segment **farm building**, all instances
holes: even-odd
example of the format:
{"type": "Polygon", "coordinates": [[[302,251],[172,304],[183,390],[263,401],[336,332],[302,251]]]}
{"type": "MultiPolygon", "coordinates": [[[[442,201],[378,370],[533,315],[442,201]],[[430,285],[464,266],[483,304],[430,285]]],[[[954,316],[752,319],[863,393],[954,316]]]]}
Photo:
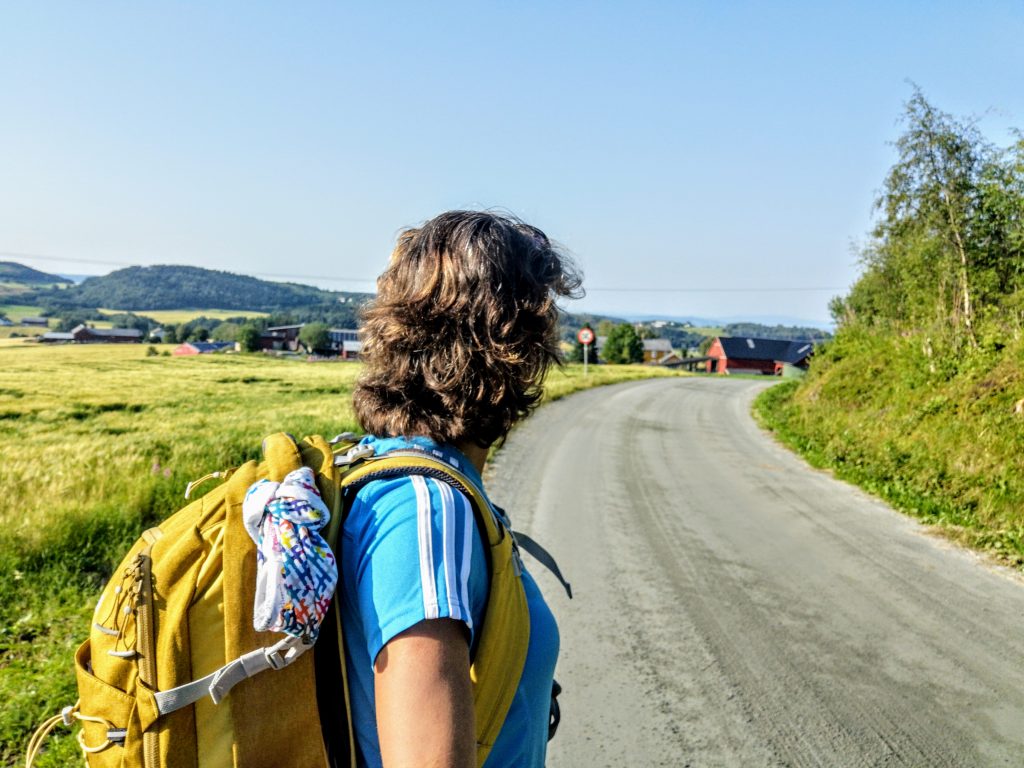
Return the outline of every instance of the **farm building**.
{"type": "Polygon", "coordinates": [[[260,335],[260,349],[267,351],[275,350],[280,351],[285,350],[293,352],[299,350],[299,342],[298,338],[303,324],[269,327],[260,335]]]}
{"type": "Polygon", "coordinates": [[[20,320],[20,324],[24,326],[29,326],[48,327],[49,323],[48,319],[43,317],[24,317],[20,320]]]}
{"type": "Polygon", "coordinates": [[[331,348],[343,359],[357,359],[362,349],[362,343],[359,339],[359,334],[358,330],[352,329],[341,329],[331,328],[329,332],[331,348]]]}
{"type": "Polygon", "coordinates": [[[658,338],[654,339],[645,339],[642,341],[643,345],[643,363],[661,363],[674,354],[670,340],[665,338],[658,338]]]}
{"type": "Polygon", "coordinates": [[[97,329],[81,323],[69,332],[49,332],[42,335],[40,341],[48,343],[138,343],[142,341],[143,333],[136,329],[115,328],[107,329],[97,329]]]}
{"type": "Polygon", "coordinates": [[[174,349],[172,354],[178,356],[183,356],[213,353],[235,348],[235,343],[230,341],[200,342],[196,341],[183,343],[174,349]]]}
{"type": "Polygon", "coordinates": [[[773,375],[781,373],[785,365],[803,369],[807,368],[809,359],[813,352],[814,346],[812,342],[771,339],[736,337],[717,337],[708,349],[707,372],[725,374],[732,372],[759,373],[773,375]]]}

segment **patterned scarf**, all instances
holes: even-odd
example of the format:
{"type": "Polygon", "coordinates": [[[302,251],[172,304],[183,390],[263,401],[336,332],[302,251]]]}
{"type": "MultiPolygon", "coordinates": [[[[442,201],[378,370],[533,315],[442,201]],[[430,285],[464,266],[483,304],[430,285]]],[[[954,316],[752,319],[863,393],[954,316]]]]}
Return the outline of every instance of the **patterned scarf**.
{"type": "Polygon", "coordinates": [[[281,484],[262,479],[249,487],[243,505],[243,523],[257,546],[257,578],[254,608],[254,628],[259,631],[279,631],[297,637],[305,635],[314,642],[337,583],[338,575],[335,557],[319,531],[330,521],[330,512],[320,497],[311,468],[303,467],[288,474],[281,484]]]}

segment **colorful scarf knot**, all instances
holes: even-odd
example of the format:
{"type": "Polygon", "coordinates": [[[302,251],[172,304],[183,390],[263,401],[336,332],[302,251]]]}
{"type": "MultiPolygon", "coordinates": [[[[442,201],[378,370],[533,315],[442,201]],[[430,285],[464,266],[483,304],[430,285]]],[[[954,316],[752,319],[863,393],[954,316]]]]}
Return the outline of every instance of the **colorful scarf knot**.
{"type": "Polygon", "coordinates": [[[330,521],[330,513],[316,487],[312,469],[303,467],[288,474],[281,483],[261,479],[248,489],[243,505],[243,523],[257,546],[257,576],[253,623],[256,630],[284,632],[297,637],[305,635],[314,642],[337,583],[338,575],[335,557],[319,530],[330,521]]]}

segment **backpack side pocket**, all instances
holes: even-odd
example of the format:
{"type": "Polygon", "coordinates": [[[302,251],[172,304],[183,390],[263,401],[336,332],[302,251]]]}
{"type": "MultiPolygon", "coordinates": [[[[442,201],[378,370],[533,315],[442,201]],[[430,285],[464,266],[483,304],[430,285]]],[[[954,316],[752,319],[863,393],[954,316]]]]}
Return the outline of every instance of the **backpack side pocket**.
{"type": "Polygon", "coordinates": [[[80,697],[79,709],[74,716],[82,723],[77,739],[85,755],[89,768],[117,768],[123,765],[142,765],[142,754],[127,754],[125,744],[142,745],[137,735],[139,727],[135,698],[95,676],[92,671],[91,660],[91,643],[88,639],[75,652],[75,668],[80,697]],[[129,740],[129,733],[136,737],[129,740]]]}

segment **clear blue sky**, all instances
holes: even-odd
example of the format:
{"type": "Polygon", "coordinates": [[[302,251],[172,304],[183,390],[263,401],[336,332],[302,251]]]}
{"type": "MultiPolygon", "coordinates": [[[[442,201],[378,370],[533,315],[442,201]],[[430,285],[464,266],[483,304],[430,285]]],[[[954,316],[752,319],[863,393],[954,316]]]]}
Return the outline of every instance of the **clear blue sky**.
{"type": "Polygon", "coordinates": [[[0,5],[0,250],[84,261],[19,260],[51,272],[103,273],[123,264],[181,263],[262,275],[290,275],[334,289],[370,290],[398,230],[452,207],[501,207],[538,225],[575,255],[585,272],[589,296],[569,309],[614,313],[726,317],[777,315],[826,321],[828,298],[853,282],[858,269],[850,246],[870,229],[872,199],[893,159],[891,142],[912,79],[938,107],[958,115],[981,115],[981,130],[999,145],[1011,142],[1010,126],[1024,126],[1024,5],[1018,2],[704,3],[600,2],[356,3],[38,2],[0,5]]]}

